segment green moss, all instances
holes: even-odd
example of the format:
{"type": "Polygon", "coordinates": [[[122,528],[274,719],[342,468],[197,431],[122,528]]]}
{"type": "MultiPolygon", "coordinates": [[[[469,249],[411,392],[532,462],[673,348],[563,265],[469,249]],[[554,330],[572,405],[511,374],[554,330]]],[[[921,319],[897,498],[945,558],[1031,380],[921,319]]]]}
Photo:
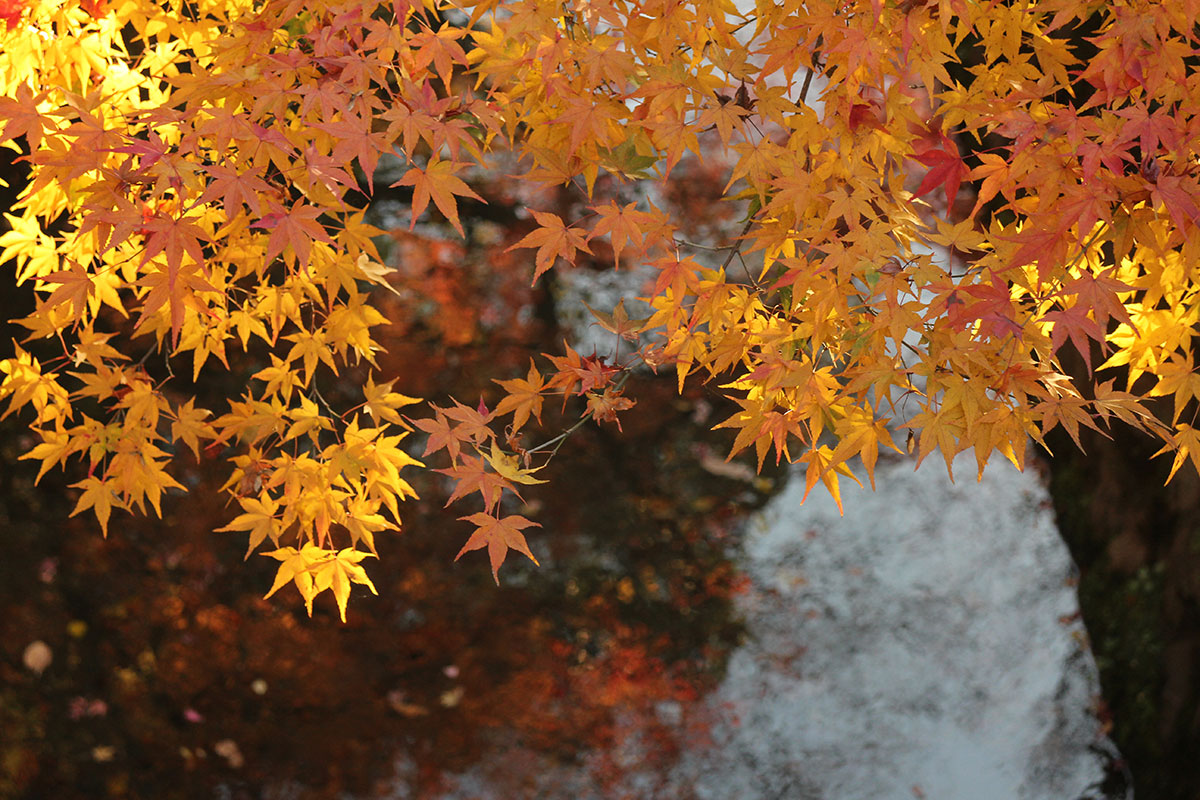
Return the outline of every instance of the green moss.
{"type": "Polygon", "coordinates": [[[1100,557],[1107,542],[1107,533],[1089,524],[1089,513],[1094,493],[1094,484],[1080,464],[1078,458],[1065,458],[1054,461],[1048,488],[1054,500],[1057,523],[1061,533],[1068,545],[1077,564],[1082,566],[1092,563],[1100,557]]]}
{"type": "Polygon", "coordinates": [[[1200,554],[1200,528],[1199,528],[1192,531],[1188,540],[1188,545],[1191,552],[1195,554],[1200,554]]]}
{"type": "Polygon", "coordinates": [[[1163,680],[1164,631],[1162,625],[1162,607],[1165,568],[1161,562],[1140,569],[1132,575],[1120,575],[1104,569],[1091,569],[1081,580],[1079,592],[1108,705],[1119,718],[1119,724],[1113,733],[1118,745],[1126,755],[1139,754],[1138,760],[1160,758],[1162,754],[1158,731],[1158,722],[1161,712],[1161,688],[1163,680]]]}
{"type": "MultiPolygon", "coordinates": [[[[1192,768],[1176,758],[1162,728],[1164,713],[1165,651],[1177,632],[1169,627],[1164,612],[1169,580],[1179,579],[1168,575],[1166,540],[1152,532],[1173,532],[1178,520],[1171,516],[1163,483],[1166,477],[1145,466],[1150,454],[1140,441],[1118,433],[1115,443],[1085,436],[1085,455],[1063,436],[1051,442],[1058,456],[1052,461],[1050,485],[1060,531],[1080,569],[1079,602],[1099,671],[1104,703],[1112,718],[1111,736],[1130,766],[1139,800],[1183,800],[1179,785],[1192,768]],[[1110,557],[1110,545],[1120,536],[1133,536],[1144,549],[1144,563],[1133,571],[1118,568],[1110,557]]],[[[1188,533],[1188,545],[1200,545],[1200,533],[1188,533]]]]}

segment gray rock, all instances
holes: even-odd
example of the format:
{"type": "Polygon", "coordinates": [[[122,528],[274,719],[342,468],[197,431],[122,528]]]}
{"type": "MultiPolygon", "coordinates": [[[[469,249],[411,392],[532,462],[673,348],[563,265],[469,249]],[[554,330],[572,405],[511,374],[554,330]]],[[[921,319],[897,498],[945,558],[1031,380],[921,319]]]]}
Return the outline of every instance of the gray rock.
{"type": "MultiPolygon", "coordinates": [[[[876,492],[843,486],[844,518],[819,486],[802,506],[803,476],[799,475],[753,522],[746,538],[744,566],[753,584],[741,601],[751,638],[732,658],[726,680],[709,702],[718,713],[713,747],[684,756],[675,775],[700,798],[822,798],[827,800],[941,798],[1068,800],[1082,796],[1104,778],[1103,751],[1113,752],[1091,711],[1098,692],[1097,674],[1077,612],[1072,562],[1055,529],[1047,493],[1032,472],[1020,473],[1006,463],[993,462],[981,483],[961,478],[953,485],[933,458],[915,473],[908,458],[879,464],[876,492]]],[[[973,476],[973,463],[961,462],[957,471],[973,476]]]]}

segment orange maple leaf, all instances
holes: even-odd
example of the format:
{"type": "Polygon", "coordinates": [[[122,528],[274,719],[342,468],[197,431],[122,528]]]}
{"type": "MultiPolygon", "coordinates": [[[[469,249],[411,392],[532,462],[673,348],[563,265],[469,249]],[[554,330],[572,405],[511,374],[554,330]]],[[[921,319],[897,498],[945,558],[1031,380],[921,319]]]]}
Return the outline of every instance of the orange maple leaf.
{"type": "Polygon", "coordinates": [[[422,455],[426,456],[445,447],[450,455],[452,462],[456,461],[460,451],[462,440],[459,434],[461,426],[451,427],[447,418],[441,409],[435,407],[436,417],[432,419],[427,418],[412,420],[413,425],[429,434],[425,449],[422,455]]]}
{"type": "Polygon", "coordinates": [[[543,392],[547,390],[542,376],[531,359],[529,371],[525,379],[495,380],[508,393],[500,401],[492,413],[497,415],[512,412],[514,416],[512,428],[514,432],[521,429],[532,413],[539,423],[544,400],[543,392]]]}
{"type": "Polygon", "coordinates": [[[638,211],[634,202],[621,207],[611,201],[604,205],[592,206],[592,210],[598,215],[598,219],[588,237],[588,241],[609,234],[614,257],[614,265],[619,268],[619,261],[622,250],[630,243],[639,248],[643,246],[645,235],[641,226],[654,222],[654,217],[650,213],[638,211]]]}
{"type": "Polygon", "coordinates": [[[493,414],[486,409],[481,400],[479,406],[473,409],[455,401],[454,407],[442,409],[447,417],[462,424],[456,427],[456,435],[463,440],[470,440],[476,443],[481,443],[494,436],[488,424],[493,414]]]}
{"type": "Polygon", "coordinates": [[[65,302],[70,302],[72,306],[72,317],[77,321],[81,320],[87,307],[87,299],[94,294],[95,289],[90,276],[83,266],[71,259],[71,268],[46,275],[42,280],[59,285],[45,301],[45,307],[50,308],[65,302]]]}
{"type": "Polygon", "coordinates": [[[460,463],[450,468],[434,470],[447,476],[456,482],[455,488],[444,505],[448,506],[456,500],[478,491],[482,498],[487,509],[492,509],[497,506],[504,489],[508,489],[519,496],[512,484],[501,475],[486,469],[487,462],[482,458],[464,455],[460,463]]]}
{"type": "Polygon", "coordinates": [[[521,531],[529,527],[540,527],[539,524],[517,515],[510,515],[500,519],[485,513],[480,512],[459,519],[475,524],[477,528],[456,556],[456,561],[465,553],[478,549],[487,548],[495,582],[499,586],[498,571],[511,548],[525,555],[536,565],[541,566],[529,549],[525,538],[521,531]]]}
{"type": "Polygon", "coordinates": [[[566,226],[561,218],[556,214],[531,210],[540,227],[509,247],[506,252],[520,248],[538,248],[535,261],[534,284],[545,271],[551,268],[559,257],[572,263],[578,250],[591,254],[582,231],[566,226]]]}
{"type": "Polygon", "coordinates": [[[464,182],[454,174],[460,166],[455,162],[432,158],[423,170],[415,166],[409,169],[401,179],[391,186],[407,185],[413,187],[412,209],[410,231],[415,225],[416,219],[424,212],[431,198],[439,210],[461,235],[465,234],[459,219],[454,195],[464,196],[486,203],[483,198],[478,195],[464,182]]]}
{"type": "Polygon", "coordinates": [[[604,358],[595,356],[583,357],[568,345],[566,356],[547,356],[554,364],[558,372],[551,379],[548,385],[563,392],[565,401],[565,396],[576,392],[576,384],[579,384],[577,394],[582,395],[595,389],[602,389],[609,384],[613,375],[620,370],[616,367],[607,365],[604,358]]]}
{"type": "Polygon", "coordinates": [[[607,387],[602,394],[592,392],[587,394],[587,407],[594,420],[612,422],[616,423],[619,430],[623,430],[616,412],[630,409],[635,405],[635,401],[626,397],[619,391],[614,391],[612,387],[607,387]]]}

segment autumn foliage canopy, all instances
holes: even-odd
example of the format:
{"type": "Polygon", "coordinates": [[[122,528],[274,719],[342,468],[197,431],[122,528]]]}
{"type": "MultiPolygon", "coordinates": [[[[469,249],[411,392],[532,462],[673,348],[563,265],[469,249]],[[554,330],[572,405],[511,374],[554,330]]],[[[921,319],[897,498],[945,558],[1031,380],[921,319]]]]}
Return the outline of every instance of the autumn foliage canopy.
{"type": "Polygon", "coordinates": [[[547,401],[582,423],[620,424],[629,371],[647,367],[715,385],[736,402],[734,449],[801,463],[810,487],[852,477],[853,462],[870,478],[881,447],[952,457],[973,449],[980,471],[995,452],[1022,467],[1028,440],[1120,420],[1159,439],[1175,470],[1200,463],[1199,382],[1191,342],[1200,310],[1200,1],[828,0],[392,0],[0,0],[0,142],[27,163],[30,175],[0,239],[18,285],[36,293],[36,310],[18,321],[29,333],[0,363],[0,399],[30,422],[36,441],[25,457],[78,478],[76,512],[91,511],[106,532],[114,510],[160,513],[163,495],[184,490],[176,466],[189,458],[229,459],[230,530],[280,562],[273,591],[293,583],[307,603],[329,588],[344,616],[351,583],[372,585],[363,566],[380,532],[398,529],[418,457],[438,460],[472,529],[462,551],[486,550],[495,573],[511,548],[533,558],[525,537],[534,524],[505,500],[533,482],[562,431],[536,431],[547,401]],[[364,212],[388,164],[405,199],[410,228],[473,236],[464,205],[484,203],[479,181],[500,175],[529,197],[528,226],[502,244],[527,258],[529,280],[587,262],[648,271],[649,316],[596,308],[596,319],[623,343],[611,358],[563,347],[518,375],[495,375],[497,392],[487,404],[466,398],[421,412],[402,375],[377,374],[375,366],[390,268],[364,212]],[[659,198],[688,159],[721,171],[736,235],[722,241],[692,241],[659,198]],[[202,402],[197,388],[231,371],[242,393],[202,402]],[[550,189],[575,193],[584,214],[537,202],[550,189]],[[339,406],[328,386],[353,379],[356,402],[339,406]],[[426,438],[423,452],[405,449],[414,430],[426,438]]]}

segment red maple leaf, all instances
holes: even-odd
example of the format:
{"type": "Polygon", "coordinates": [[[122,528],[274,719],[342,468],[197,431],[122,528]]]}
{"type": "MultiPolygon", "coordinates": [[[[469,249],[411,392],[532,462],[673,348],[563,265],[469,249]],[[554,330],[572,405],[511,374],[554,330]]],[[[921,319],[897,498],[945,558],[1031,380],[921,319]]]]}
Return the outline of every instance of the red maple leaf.
{"type": "Polygon", "coordinates": [[[610,381],[619,368],[605,364],[604,358],[595,356],[583,357],[567,345],[567,355],[562,357],[548,356],[558,371],[549,382],[548,386],[561,390],[565,396],[575,392],[575,385],[579,384],[578,394],[582,395],[595,389],[603,389],[610,381]]]}
{"type": "Polygon", "coordinates": [[[0,19],[4,19],[6,30],[11,30],[18,25],[25,6],[24,0],[0,0],[0,19]]]}
{"type": "Polygon", "coordinates": [[[952,326],[958,327],[980,321],[980,333],[996,338],[1020,335],[1022,328],[1015,320],[1016,312],[1009,289],[1004,283],[994,279],[992,283],[973,284],[956,289],[947,299],[947,318],[952,326]]]}
{"type": "Polygon", "coordinates": [[[594,392],[587,395],[588,411],[597,422],[602,421],[615,422],[619,430],[623,430],[616,412],[630,409],[635,405],[635,401],[624,396],[619,390],[614,391],[612,387],[607,387],[601,395],[594,392]]]}
{"type": "Polygon", "coordinates": [[[918,198],[932,191],[939,186],[943,186],[947,197],[947,206],[953,206],[960,184],[970,171],[958,153],[957,147],[943,136],[943,146],[936,149],[931,149],[914,156],[915,160],[929,167],[913,197],[918,198]]]}
{"type": "Polygon", "coordinates": [[[322,213],[321,209],[297,200],[290,209],[279,209],[250,224],[251,228],[271,230],[265,259],[269,263],[289,245],[302,266],[308,265],[312,241],[316,240],[329,244],[333,242],[325,228],[318,220],[322,213]]]}
{"type": "Polygon", "coordinates": [[[996,237],[1021,244],[1008,265],[1009,268],[1016,268],[1036,262],[1038,266],[1039,280],[1047,280],[1049,274],[1062,260],[1068,242],[1066,227],[1046,228],[1029,226],[1013,236],[1000,235],[996,237]]]}
{"type": "Polygon", "coordinates": [[[1080,302],[1068,309],[1054,310],[1043,315],[1043,320],[1053,322],[1052,337],[1052,346],[1056,352],[1069,336],[1076,349],[1083,358],[1089,375],[1092,374],[1090,339],[1094,339],[1103,345],[1105,338],[1105,332],[1093,319],[1088,318],[1088,307],[1080,302]]]}
{"type": "Polygon", "coordinates": [[[1194,182],[1185,183],[1181,177],[1164,175],[1158,178],[1152,192],[1164,205],[1176,226],[1181,230],[1186,230],[1188,221],[1194,226],[1200,226],[1200,199],[1194,182]]]}

